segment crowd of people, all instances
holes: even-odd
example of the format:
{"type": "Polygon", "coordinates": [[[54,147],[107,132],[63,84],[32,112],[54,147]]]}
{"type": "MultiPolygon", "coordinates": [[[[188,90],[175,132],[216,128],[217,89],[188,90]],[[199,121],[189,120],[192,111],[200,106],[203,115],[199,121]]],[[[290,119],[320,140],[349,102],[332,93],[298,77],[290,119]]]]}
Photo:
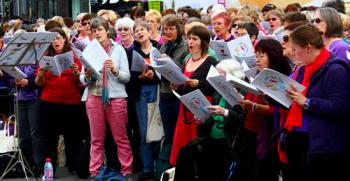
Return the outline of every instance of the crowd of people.
{"type": "Polygon", "coordinates": [[[139,172],[138,180],[159,179],[157,173],[163,171],[157,161],[161,154],[167,168],[176,167],[174,181],[192,180],[277,181],[282,177],[284,181],[295,181],[348,180],[347,165],[350,160],[350,122],[347,114],[350,109],[350,17],[346,15],[344,3],[339,0],[328,0],[320,7],[301,7],[297,2],[281,9],[272,4],[267,4],[261,9],[251,4],[243,5],[239,8],[226,8],[221,5],[210,6],[206,11],[199,11],[190,7],[167,9],[161,12],[153,10],[146,11],[141,7],[134,7],[130,13],[122,16],[111,10],[100,10],[97,14],[82,13],[75,17],[76,21],[58,16],[46,20],[39,18],[34,25],[24,24],[20,18],[2,22],[0,32],[0,51],[4,50],[10,39],[18,33],[31,32],[57,32],[56,36],[46,52],[45,56],[53,56],[72,51],[72,44],[79,42],[89,45],[95,38],[110,58],[105,60],[99,76],[81,62],[76,54],[70,69],[57,76],[39,65],[18,66],[28,77],[16,80],[0,69],[0,86],[12,89],[17,86],[19,132],[20,147],[36,175],[42,175],[46,157],[51,158],[55,169],[57,161],[57,147],[60,134],[64,136],[66,163],[69,172],[84,178],[96,179],[103,166],[115,168],[124,178],[139,172]],[[305,87],[303,91],[293,84],[289,85],[285,94],[294,102],[287,108],[265,94],[257,95],[232,86],[244,98],[232,107],[211,85],[206,78],[211,65],[222,75],[229,74],[249,83],[241,64],[235,59],[221,60],[219,54],[210,47],[210,42],[216,40],[228,42],[248,34],[256,54],[256,73],[268,68],[290,77],[305,87]],[[154,61],[150,54],[154,49],[167,56],[180,68],[188,80],[182,85],[173,84],[160,75],[150,66],[144,66],[142,72],[131,70],[134,52],[138,52],[149,65],[154,61]],[[184,95],[198,88],[213,105],[206,108],[212,116],[206,120],[199,120],[172,92],[184,95]],[[157,103],[164,130],[164,139],[151,142],[147,140],[151,103],[157,103]],[[170,150],[165,149],[164,142],[171,146],[170,150]]]}

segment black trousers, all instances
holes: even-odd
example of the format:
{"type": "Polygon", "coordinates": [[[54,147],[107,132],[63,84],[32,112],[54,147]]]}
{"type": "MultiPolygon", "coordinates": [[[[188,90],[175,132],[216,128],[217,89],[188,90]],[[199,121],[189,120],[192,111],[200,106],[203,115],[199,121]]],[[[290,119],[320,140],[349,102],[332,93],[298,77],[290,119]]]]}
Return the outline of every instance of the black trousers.
{"type": "Polygon", "coordinates": [[[233,173],[232,180],[235,181],[278,181],[278,177],[280,168],[280,165],[278,159],[277,149],[273,149],[267,152],[262,159],[259,159],[256,152],[257,146],[257,137],[255,132],[250,131],[243,128],[240,133],[238,140],[237,150],[238,154],[237,164],[235,169],[233,173]]]}
{"type": "Polygon", "coordinates": [[[282,170],[283,172],[283,180],[286,181],[306,181],[308,180],[307,175],[307,160],[309,144],[308,137],[307,133],[301,132],[290,132],[292,133],[288,133],[288,135],[286,139],[286,147],[285,145],[287,160],[288,158],[288,163],[284,165],[282,170]]]}
{"type": "Polygon", "coordinates": [[[349,152],[336,152],[334,153],[310,154],[309,157],[309,180],[312,181],[341,181],[350,180],[349,171],[349,152]]]}
{"type": "Polygon", "coordinates": [[[84,112],[84,104],[74,104],[76,105],[54,103],[40,100],[40,115],[44,125],[45,129],[44,133],[45,137],[46,153],[46,157],[50,157],[52,161],[54,168],[56,167],[57,159],[57,153],[58,139],[60,134],[63,134],[65,142],[66,165],[69,171],[75,171],[75,165],[74,161],[82,141],[89,135],[89,125],[86,118],[86,112],[84,112]]]}

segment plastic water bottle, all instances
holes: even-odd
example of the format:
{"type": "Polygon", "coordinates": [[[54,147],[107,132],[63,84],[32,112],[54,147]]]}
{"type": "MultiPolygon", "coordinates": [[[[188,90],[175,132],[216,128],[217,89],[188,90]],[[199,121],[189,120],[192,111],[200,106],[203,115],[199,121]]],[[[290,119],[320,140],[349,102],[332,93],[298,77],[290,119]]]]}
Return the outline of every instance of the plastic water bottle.
{"type": "Polygon", "coordinates": [[[46,158],[46,162],[44,168],[44,174],[42,180],[45,181],[50,181],[54,180],[53,175],[53,167],[51,163],[51,158],[46,158]]]}

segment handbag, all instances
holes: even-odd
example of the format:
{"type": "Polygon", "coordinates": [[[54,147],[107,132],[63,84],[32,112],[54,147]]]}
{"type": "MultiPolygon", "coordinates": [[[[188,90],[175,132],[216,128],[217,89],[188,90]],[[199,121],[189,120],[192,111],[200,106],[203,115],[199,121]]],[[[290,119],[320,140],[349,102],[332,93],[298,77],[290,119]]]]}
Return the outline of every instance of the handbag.
{"type": "Polygon", "coordinates": [[[5,153],[13,152],[16,150],[18,141],[17,140],[16,135],[17,127],[16,120],[14,123],[14,135],[10,134],[10,123],[11,121],[14,117],[14,115],[11,115],[7,120],[4,126],[4,129],[0,131],[0,154],[5,153]]]}
{"type": "Polygon", "coordinates": [[[160,87],[158,85],[157,90],[157,101],[153,103],[149,103],[147,104],[148,110],[148,121],[146,137],[146,142],[148,143],[156,141],[160,141],[165,134],[164,131],[160,113],[159,106],[159,91],[160,87]]]}

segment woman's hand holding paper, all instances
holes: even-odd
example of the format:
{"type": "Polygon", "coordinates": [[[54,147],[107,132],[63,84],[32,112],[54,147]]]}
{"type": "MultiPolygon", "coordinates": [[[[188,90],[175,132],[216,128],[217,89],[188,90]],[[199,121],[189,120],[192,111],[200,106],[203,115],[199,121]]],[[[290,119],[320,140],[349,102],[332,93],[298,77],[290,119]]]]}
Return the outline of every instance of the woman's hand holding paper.
{"type": "Polygon", "coordinates": [[[210,114],[214,115],[218,115],[225,116],[225,111],[226,109],[220,106],[216,105],[212,105],[207,108],[209,110],[210,114]]]}
{"type": "Polygon", "coordinates": [[[288,98],[289,97],[299,105],[302,106],[304,105],[307,98],[302,94],[302,93],[295,85],[291,84],[290,87],[292,88],[288,90],[288,89],[286,90],[287,94],[288,98]]]}
{"type": "Polygon", "coordinates": [[[199,83],[199,80],[195,79],[190,79],[186,81],[186,85],[190,86],[190,87],[194,88],[198,87],[199,83]]]}
{"type": "Polygon", "coordinates": [[[16,83],[16,84],[22,87],[24,87],[28,86],[28,79],[24,79],[18,80],[17,78],[16,83]]]}
{"type": "Polygon", "coordinates": [[[178,85],[171,83],[170,86],[171,89],[175,91],[177,91],[177,90],[179,86],[180,85],[178,85]]]}

